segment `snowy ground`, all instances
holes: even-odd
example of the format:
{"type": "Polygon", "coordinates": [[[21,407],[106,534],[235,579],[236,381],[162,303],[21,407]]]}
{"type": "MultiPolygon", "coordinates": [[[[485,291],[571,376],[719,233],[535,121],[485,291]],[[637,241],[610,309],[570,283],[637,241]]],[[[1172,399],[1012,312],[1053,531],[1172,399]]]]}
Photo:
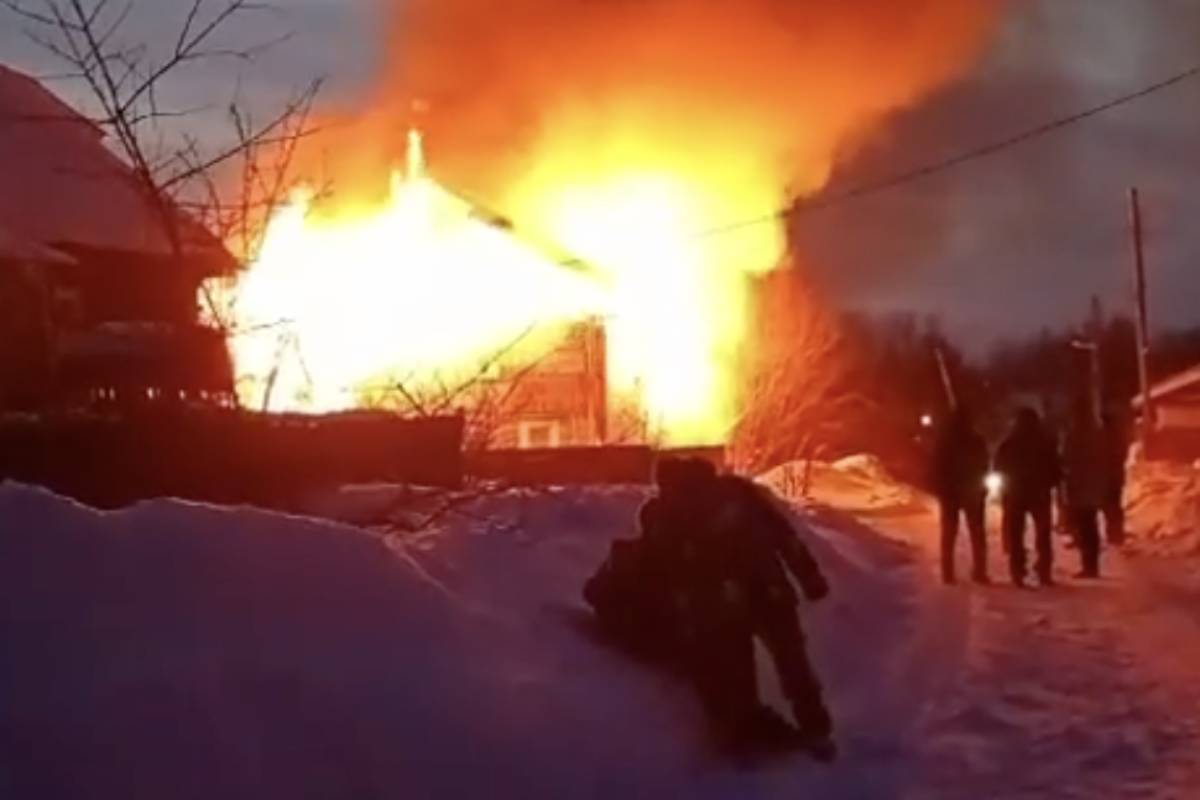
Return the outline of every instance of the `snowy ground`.
{"type": "MultiPolygon", "coordinates": [[[[817,662],[827,681],[844,757],[829,767],[798,758],[755,771],[741,771],[711,759],[700,742],[698,713],[687,691],[590,641],[568,622],[582,581],[628,524],[643,494],[632,488],[500,493],[446,514],[423,534],[383,535],[333,522],[159,501],[104,515],[32,488],[0,486],[0,705],[0,796],[18,798],[773,797],[856,798],[1191,798],[1200,782],[1200,618],[1193,596],[1161,580],[1170,563],[1107,558],[1105,580],[1044,591],[940,587],[935,580],[932,515],[920,496],[888,483],[867,464],[848,465],[810,480],[816,496],[843,509],[810,508],[814,548],[830,574],[835,595],[805,614],[817,662]]],[[[373,520],[390,502],[379,489],[326,505],[325,513],[373,520]]],[[[1076,566],[1066,552],[1060,563],[1064,574],[1076,566]]]]}
{"type": "Polygon", "coordinates": [[[1200,559],[1200,466],[1160,462],[1134,464],[1130,470],[1126,496],[1130,526],[1134,535],[1130,542],[1131,549],[1141,554],[1170,557],[1181,556],[1194,556],[1200,559]]]}

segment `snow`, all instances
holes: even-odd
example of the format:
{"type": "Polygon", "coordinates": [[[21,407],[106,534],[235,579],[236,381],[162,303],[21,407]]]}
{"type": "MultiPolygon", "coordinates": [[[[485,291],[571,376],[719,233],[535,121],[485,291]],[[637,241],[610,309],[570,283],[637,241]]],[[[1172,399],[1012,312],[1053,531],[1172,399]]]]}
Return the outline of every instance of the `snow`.
{"type": "Polygon", "coordinates": [[[1199,466],[1167,462],[1138,461],[1131,466],[1126,493],[1128,523],[1132,533],[1131,546],[1139,552],[1166,556],[1185,555],[1200,555],[1200,470],[1199,466]]]}
{"type": "MultiPolygon", "coordinates": [[[[582,582],[602,558],[612,537],[626,535],[644,490],[632,488],[497,492],[420,535],[373,533],[329,521],[160,500],[112,513],[97,512],[38,489],[8,484],[0,490],[0,626],[7,653],[0,669],[6,689],[0,727],[0,795],[11,797],[534,797],[777,796],[795,786],[837,787],[860,797],[890,773],[801,763],[747,775],[708,757],[701,739],[699,713],[688,690],[592,642],[569,622],[582,582]]],[[[861,654],[899,646],[910,611],[899,592],[882,590],[910,564],[894,545],[855,541],[832,532],[815,542],[839,595],[811,614],[813,642],[847,732],[843,745],[851,755],[889,749],[896,735],[880,725],[870,701],[876,666],[861,654]]],[[[344,492],[356,500],[387,494],[385,486],[344,492]]]]}
{"type": "Polygon", "coordinates": [[[881,461],[873,455],[861,454],[846,457],[835,462],[811,461],[800,460],[784,464],[768,472],[759,479],[782,497],[797,503],[819,503],[852,512],[905,511],[927,506],[929,501],[926,496],[891,476],[881,461]]]}
{"type": "MultiPolygon", "coordinates": [[[[372,525],[161,500],[103,514],[33,487],[0,486],[0,631],[6,646],[0,665],[0,796],[52,798],[472,797],[923,798],[1106,797],[1185,798],[1200,779],[1200,693],[1193,676],[1200,635],[1195,606],[1167,594],[1157,576],[1114,554],[1106,554],[1104,581],[1047,591],[942,587],[935,582],[935,525],[923,497],[860,466],[815,469],[809,495],[840,500],[836,510],[813,499],[796,514],[835,591],[822,605],[804,609],[806,630],[838,724],[841,759],[827,767],[799,757],[754,770],[739,770],[706,752],[697,706],[687,689],[587,638],[572,621],[580,587],[616,537],[627,535],[645,490],[634,487],[491,490],[473,498],[382,486],[352,487],[313,501],[311,512],[372,525]]],[[[759,661],[774,703],[780,702],[768,669],[759,661]]]]}

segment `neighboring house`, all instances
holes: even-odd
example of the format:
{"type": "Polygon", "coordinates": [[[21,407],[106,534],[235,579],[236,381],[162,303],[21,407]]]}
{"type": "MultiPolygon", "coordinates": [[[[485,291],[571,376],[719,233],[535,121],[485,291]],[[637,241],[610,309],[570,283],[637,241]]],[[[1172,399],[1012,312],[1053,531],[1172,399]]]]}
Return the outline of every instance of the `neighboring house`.
{"type": "Polygon", "coordinates": [[[55,266],[71,266],[74,262],[70,257],[21,238],[0,226],[0,408],[10,407],[25,408],[36,405],[39,397],[45,394],[51,380],[50,365],[52,360],[53,342],[49,293],[45,281],[45,269],[55,266]]]}
{"type": "Polygon", "coordinates": [[[103,132],[34,79],[0,64],[0,317],[15,338],[0,346],[0,407],[75,406],[96,401],[124,403],[231,394],[233,377],[222,337],[198,325],[198,290],[204,279],[234,271],[238,265],[220,242],[171,205],[158,206],[124,163],[104,145],[103,132]],[[178,247],[167,236],[167,214],[172,214],[178,247]]]}
{"type": "MultiPolygon", "coordinates": [[[[1150,392],[1154,416],[1154,431],[1147,454],[1152,459],[1191,461],[1200,460],[1200,364],[1153,385],[1150,392]]],[[[1134,408],[1139,414],[1142,410],[1141,398],[1134,400],[1134,408]]]]}

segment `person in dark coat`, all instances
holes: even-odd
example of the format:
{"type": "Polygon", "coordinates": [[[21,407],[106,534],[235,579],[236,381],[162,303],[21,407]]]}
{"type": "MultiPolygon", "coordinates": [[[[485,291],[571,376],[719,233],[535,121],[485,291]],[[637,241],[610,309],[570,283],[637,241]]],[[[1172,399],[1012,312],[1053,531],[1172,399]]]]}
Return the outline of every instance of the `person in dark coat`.
{"type": "Polygon", "coordinates": [[[615,542],[606,561],[585,586],[584,595],[609,634],[628,651],[678,673],[693,685],[717,741],[726,750],[753,749],[765,725],[777,723],[759,702],[752,634],[741,598],[733,588],[733,575],[712,531],[718,505],[717,476],[713,466],[699,460],[663,458],[656,467],[657,494],[638,509],[639,538],[615,542]]]}
{"type": "Polygon", "coordinates": [[[797,598],[784,570],[794,573],[808,597],[818,599],[829,591],[817,565],[784,516],[747,480],[718,476],[710,463],[697,459],[663,459],[657,470],[658,494],[639,509],[640,538],[615,543],[609,557],[585,587],[584,594],[600,619],[628,649],[681,672],[693,684],[719,745],[727,752],[749,754],[803,743],[818,758],[833,751],[820,745],[830,736],[832,724],[808,658],[796,608],[797,598]],[[757,634],[772,655],[803,737],[759,700],[753,638],[757,634]]]}
{"type": "Polygon", "coordinates": [[[1077,538],[1082,567],[1077,577],[1094,578],[1099,576],[1100,538],[1100,515],[1111,490],[1110,483],[1111,456],[1097,417],[1088,403],[1082,401],[1076,409],[1064,442],[1064,489],[1070,516],[1077,538]]]}
{"type": "Polygon", "coordinates": [[[722,505],[716,468],[702,459],[684,459],[678,465],[678,507],[673,507],[669,516],[658,520],[666,529],[658,538],[663,558],[671,563],[664,576],[669,589],[682,659],[721,746],[730,750],[749,749],[757,744],[761,727],[768,716],[759,701],[752,632],[742,593],[738,590],[728,542],[723,540],[715,524],[722,505]]]}
{"type": "Polygon", "coordinates": [[[1124,493],[1126,474],[1126,464],[1128,457],[1130,442],[1128,421],[1118,412],[1109,409],[1102,418],[1102,435],[1106,462],[1105,495],[1102,508],[1105,524],[1105,537],[1110,544],[1119,545],[1123,543],[1125,538],[1124,493]]]}
{"type": "Polygon", "coordinates": [[[686,502],[679,496],[679,459],[663,459],[656,471],[657,494],[641,506],[638,512],[638,538],[614,540],[607,557],[584,587],[583,596],[593,610],[602,630],[625,649],[637,657],[674,666],[680,652],[679,627],[669,576],[674,567],[671,548],[677,546],[672,538],[686,532],[671,519],[686,502]]]}
{"type": "Polygon", "coordinates": [[[941,571],[944,584],[952,584],[956,582],[955,554],[960,518],[964,517],[969,532],[972,556],[972,578],[976,583],[988,584],[987,553],[985,525],[986,479],[989,463],[987,444],[974,428],[966,407],[959,406],[947,421],[935,444],[932,461],[932,485],[940,506],[941,536],[941,571]]]}
{"type": "Polygon", "coordinates": [[[829,594],[828,584],[817,563],[784,514],[762,488],[747,479],[725,475],[719,479],[720,508],[717,513],[715,533],[719,541],[712,550],[721,557],[732,579],[732,591],[739,596],[753,634],[760,639],[773,660],[785,696],[789,701],[797,727],[807,743],[818,747],[829,742],[834,723],[824,700],[821,684],[809,659],[797,607],[799,598],[788,574],[796,580],[808,601],[819,601],[829,594]]]}
{"type": "Polygon", "coordinates": [[[1011,577],[1014,585],[1025,585],[1027,557],[1024,534],[1028,517],[1034,522],[1037,558],[1036,571],[1040,584],[1047,585],[1053,584],[1052,505],[1053,492],[1061,477],[1061,466],[1055,443],[1045,430],[1037,412],[1030,408],[1022,408],[1017,412],[1012,430],[996,453],[995,466],[1004,481],[1003,510],[1003,531],[1008,548],[1011,577]]]}

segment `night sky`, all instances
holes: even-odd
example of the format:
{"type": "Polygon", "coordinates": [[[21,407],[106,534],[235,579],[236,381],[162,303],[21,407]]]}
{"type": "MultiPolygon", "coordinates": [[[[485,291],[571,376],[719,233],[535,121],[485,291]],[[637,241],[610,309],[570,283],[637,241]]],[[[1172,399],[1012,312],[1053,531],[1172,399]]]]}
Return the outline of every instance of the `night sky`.
{"type": "MultiPolygon", "coordinates": [[[[1068,129],[939,175],[802,217],[793,224],[806,266],[839,301],[855,307],[939,313],[948,327],[977,349],[994,340],[1081,319],[1094,292],[1114,311],[1129,306],[1129,255],[1126,191],[1134,183],[1142,188],[1147,219],[1152,314],[1157,325],[1200,325],[1200,78],[1068,129]]],[[[830,188],[834,191],[929,163],[1093,105],[1200,64],[1200,3],[1195,0],[1013,0],[1010,12],[983,61],[970,74],[889,120],[845,153],[830,188]]],[[[273,100],[316,75],[330,75],[326,104],[348,106],[367,85],[382,56],[370,33],[380,28],[372,0],[281,0],[282,16],[261,24],[295,30],[297,37],[243,73],[245,96],[258,103],[273,100]]],[[[24,40],[8,17],[0,22],[0,59],[18,68],[43,75],[54,68],[24,40]]],[[[172,87],[182,104],[207,97],[230,84],[230,65],[211,65],[172,87]]],[[[171,28],[182,3],[171,1],[140,3],[138,25],[148,32],[171,28]]],[[[71,100],[69,87],[54,88],[71,100]]]]}

